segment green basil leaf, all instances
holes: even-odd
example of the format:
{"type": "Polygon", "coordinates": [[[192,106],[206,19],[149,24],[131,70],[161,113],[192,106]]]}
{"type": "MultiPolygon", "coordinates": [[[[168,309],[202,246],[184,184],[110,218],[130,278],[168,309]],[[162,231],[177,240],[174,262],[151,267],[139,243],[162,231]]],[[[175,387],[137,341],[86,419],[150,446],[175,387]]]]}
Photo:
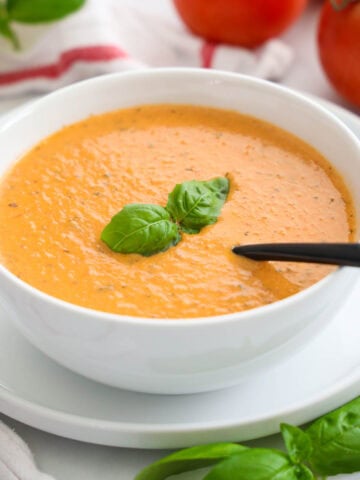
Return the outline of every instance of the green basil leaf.
{"type": "Polygon", "coordinates": [[[162,480],[172,475],[178,474],[213,465],[218,462],[223,460],[246,449],[246,447],[237,444],[229,443],[216,444],[193,447],[179,451],[164,458],[145,468],[136,476],[135,480],[162,480]]]}
{"type": "Polygon", "coordinates": [[[313,445],[313,452],[310,458],[310,464],[315,472],[321,475],[336,475],[342,473],[352,473],[360,471],[360,397],[359,397],[341,407],[320,418],[311,425],[307,430],[313,445]]]}
{"type": "Polygon", "coordinates": [[[283,439],[287,449],[290,459],[295,463],[299,463],[306,462],[309,458],[312,452],[312,443],[310,438],[308,434],[299,428],[288,424],[282,423],[280,426],[283,439]]]}
{"type": "Polygon", "coordinates": [[[171,221],[169,214],[163,207],[157,205],[145,204],[128,204],[121,211],[114,216],[102,232],[101,239],[114,251],[122,253],[137,253],[147,256],[165,250],[179,242],[180,236],[177,225],[171,221]]]}
{"type": "Polygon", "coordinates": [[[204,478],[204,480],[313,480],[313,476],[310,470],[306,467],[302,465],[294,465],[286,454],[277,450],[256,448],[258,449],[249,449],[237,455],[234,455],[228,459],[223,461],[214,467],[204,478]]]}
{"type": "Polygon", "coordinates": [[[48,22],[60,19],[77,10],[82,7],[86,0],[7,0],[6,5],[10,20],[25,23],[37,23],[48,22]]]}
{"type": "Polygon", "coordinates": [[[219,177],[209,181],[188,181],[181,184],[177,184],[173,191],[169,194],[168,201],[166,208],[174,220],[179,223],[183,231],[190,233],[197,233],[205,226],[212,224],[216,222],[229,191],[229,180],[224,177],[219,177]]]}

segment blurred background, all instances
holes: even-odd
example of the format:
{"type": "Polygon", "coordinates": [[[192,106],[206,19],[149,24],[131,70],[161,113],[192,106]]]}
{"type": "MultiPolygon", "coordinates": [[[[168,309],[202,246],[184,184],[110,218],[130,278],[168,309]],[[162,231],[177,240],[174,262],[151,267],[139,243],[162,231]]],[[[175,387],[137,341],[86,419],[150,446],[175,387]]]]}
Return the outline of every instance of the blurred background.
{"type": "Polygon", "coordinates": [[[209,68],[233,71],[264,78],[333,102],[358,113],[360,109],[360,2],[355,0],[150,0],[8,0],[0,9],[0,108],[4,110],[12,106],[70,83],[98,75],[138,68],[183,66],[209,68]]]}

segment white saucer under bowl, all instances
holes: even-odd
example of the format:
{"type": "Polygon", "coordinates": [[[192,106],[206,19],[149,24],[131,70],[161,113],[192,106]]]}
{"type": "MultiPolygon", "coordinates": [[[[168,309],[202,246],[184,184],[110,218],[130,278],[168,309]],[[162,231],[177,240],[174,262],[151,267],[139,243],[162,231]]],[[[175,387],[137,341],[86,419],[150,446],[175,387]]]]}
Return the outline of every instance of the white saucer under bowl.
{"type": "MultiPolygon", "coordinates": [[[[287,363],[260,374],[236,387],[211,393],[178,396],[160,396],[135,393],[104,386],[81,377],[59,366],[32,347],[16,330],[5,312],[0,309],[0,411],[13,418],[37,428],[59,435],[88,442],[125,447],[150,448],[178,448],[193,444],[222,441],[243,441],[277,432],[280,420],[300,425],[360,394],[360,271],[358,281],[346,304],[337,314],[333,321],[321,330],[304,349],[295,353],[287,363]]],[[[339,107],[326,103],[324,104],[337,115],[360,137],[360,118],[339,107]]]]}

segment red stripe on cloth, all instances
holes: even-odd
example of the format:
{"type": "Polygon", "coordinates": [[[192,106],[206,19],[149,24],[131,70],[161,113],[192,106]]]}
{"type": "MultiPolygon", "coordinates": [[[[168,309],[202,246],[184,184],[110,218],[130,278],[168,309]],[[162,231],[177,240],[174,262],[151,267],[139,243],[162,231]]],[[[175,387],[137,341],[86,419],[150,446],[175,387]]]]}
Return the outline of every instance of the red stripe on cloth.
{"type": "Polygon", "coordinates": [[[52,79],[58,78],[65,72],[71,68],[74,64],[80,61],[87,62],[108,61],[121,58],[126,58],[127,54],[119,48],[115,46],[90,46],[71,49],[63,52],[55,63],[47,64],[35,67],[4,73],[0,73],[0,85],[5,85],[41,77],[52,79]]]}
{"type": "Polygon", "coordinates": [[[202,67],[205,68],[211,68],[215,51],[217,46],[215,43],[208,42],[204,42],[202,45],[200,53],[202,62],[202,67]]]}

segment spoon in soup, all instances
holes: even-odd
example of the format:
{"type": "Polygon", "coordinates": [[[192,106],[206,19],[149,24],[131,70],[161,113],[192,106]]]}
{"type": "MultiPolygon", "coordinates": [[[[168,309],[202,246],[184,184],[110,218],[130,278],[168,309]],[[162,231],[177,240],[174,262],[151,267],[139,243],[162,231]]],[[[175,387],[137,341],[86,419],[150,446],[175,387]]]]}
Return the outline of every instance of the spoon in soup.
{"type": "Polygon", "coordinates": [[[243,256],[255,260],[267,260],[295,262],[317,263],[347,266],[360,267],[360,243],[268,243],[266,244],[256,244],[235,246],[232,250],[235,254],[243,256]]]}

